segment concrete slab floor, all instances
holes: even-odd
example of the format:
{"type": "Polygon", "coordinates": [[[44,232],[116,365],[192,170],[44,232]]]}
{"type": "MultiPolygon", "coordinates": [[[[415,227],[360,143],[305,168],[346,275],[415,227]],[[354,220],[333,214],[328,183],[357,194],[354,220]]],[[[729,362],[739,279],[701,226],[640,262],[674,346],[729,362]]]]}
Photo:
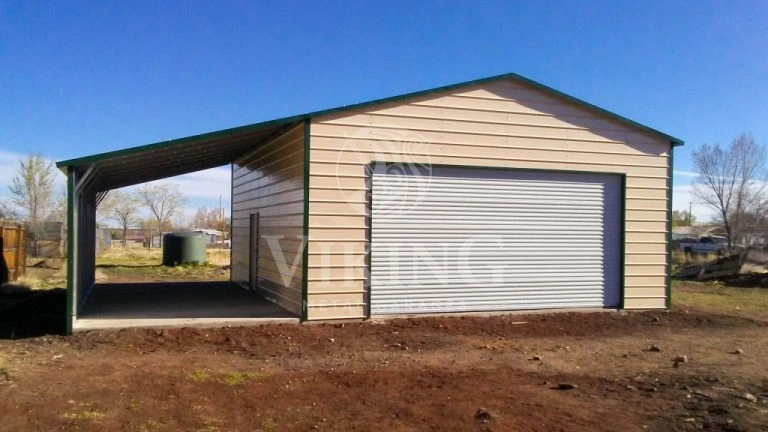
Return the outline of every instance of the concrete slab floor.
{"type": "Polygon", "coordinates": [[[95,285],[72,328],[77,331],[96,329],[142,327],[214,326],[262,324],[279,322],[298,323],[299,319],[294,315],[251,291],[246,290],[233,282],[179,282],[177,283],[129,283],[99,284],[95,285]]]}

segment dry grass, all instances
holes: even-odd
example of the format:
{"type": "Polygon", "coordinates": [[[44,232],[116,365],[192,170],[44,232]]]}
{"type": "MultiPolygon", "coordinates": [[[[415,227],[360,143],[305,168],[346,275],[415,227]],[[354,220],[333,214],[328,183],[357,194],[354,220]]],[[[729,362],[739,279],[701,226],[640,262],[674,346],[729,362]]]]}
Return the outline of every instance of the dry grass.
{"type": "Polygon", "coordinates": [[[97,258],[97,280],[101,281],[156,280],[179,281],[192,280],[196,281],[209,280],[227,280],[229,275],[230,250],[207,249],[207,262],[203,264],[187,264],[170,267],[162,266],[162,249],[156,249],[113,247],[102,252],[97,258]]]}
{"type": "Polygon", "coordinates": [[[62,259],[44,258],[46,259],[27,257],[27,267],[24,275],[12,283],[15,286],[37,290],[57,288],[66,286],[66,260],[62,259]]]}
{"type": "MultiPolygon", "coordinates": [[[[95,273],[98,282],[137,280],[157,280],[180,281],[229,280],[230,251],[223,249],[207,249],[207,263],[198,265],[191,264],[172,267],[162,267],[162,249],[154,249],[113,247],[102,252],[97,258],[95,273]]],[[[9,290],[14,288],[40,290],[66,287],[66,259],[36,258],[28,257],[26,274],[3,288],[9,290]]]]}
{"type": "Polygon", "coordinates": [[[111,266],[134,267],[140,267],[150,265],[160,265],[162,261],[162,249],[126,248],[115,246],[101,252],[97,257],[96,262],[97,266],[111,266]]]}
{"type": "Polygon", "coordinates": [[[677,307],[692,308],[704,310],[715,313],[744,314],[763,316],[768,316],[768,289],[755,287],[751,288],[735,287],[730,287],[718,282],[673,281],[672,290],[672,303],[677,307]]]}
{"type": "Polygon", "coordinates": [[[104,414],[94,409],[88,409],[84,410],[70,413],[66,413],[62,415],[63,418],[71,420],[80,420],[82,421],[97,420],[105,416],[104,414]]]}
{"type": "Polygon", "coordinates": [[[671,259],[673,270],[675,270],[692,265],[696,265],[712,261],[718,258],[718,255],[714,253],[706,254],[686,254],[681,251],[672,251],[672,259],[671,259]]]}
{"type": "Polygon", "coordinates": [[[197,383],[204,383],[212,381],[216,381],[231,386],[235,386],[243,384],[250,381],[255,381],[263,379],[265,375],[258,372],[232,372],[221,374],[220,373],[217,379],[209,370],[196,370],[189,373],[185,376],[186,380],[197,383]]]}
{"type": "Polygon", "coordinates": [[[207,259],[209,264],[221,267],[230,265],[230,249],[207,249],[207,259]]]}

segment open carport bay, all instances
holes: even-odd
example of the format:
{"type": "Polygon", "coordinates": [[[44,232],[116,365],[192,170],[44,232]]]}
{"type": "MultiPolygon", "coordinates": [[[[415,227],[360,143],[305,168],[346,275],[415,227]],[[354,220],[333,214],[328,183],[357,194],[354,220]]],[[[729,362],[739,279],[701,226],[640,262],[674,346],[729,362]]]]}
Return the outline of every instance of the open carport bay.
{"type": "Polygon", "coordinates": [[[266,322],[298,322],[298,318],[275,304],[268,301],[255,292],[246,290],[234,283],[225,281],[208,282],[119,283],[104,283],[95,285],[74,325],[74,330],[158,326],[177,326],[245,324],[256,324],[266,322]]]}

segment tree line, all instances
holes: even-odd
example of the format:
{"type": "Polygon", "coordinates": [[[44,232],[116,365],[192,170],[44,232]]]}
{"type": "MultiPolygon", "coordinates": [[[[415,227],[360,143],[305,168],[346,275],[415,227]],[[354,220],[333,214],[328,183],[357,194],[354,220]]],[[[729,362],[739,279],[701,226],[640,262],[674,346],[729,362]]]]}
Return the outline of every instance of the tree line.
{"type": "MultiPolygon", "coordinates": [[[[32,255],[39,255],[39,243],[36,234],[42,232],[45,222],[65,222],[67,217],[66,208],[66,190],[55,191],[56,168],[53,161],[39,154],[30,154],[18,162],[16,172],[9,185],[10,199],[0,199],[0,219],[21,219],[27,224],[31,237],[32,255]]],[[[137,188],[109,191],[97,208],[97,216],[98,220],[108,219],[114,221],[122,231],[122,240],[125,245],[128,230],[132,228],[144,228],[151,233],[155,232],[159,233],[173,229],[175,219],[183,215],[183,206],[188,202],[177,184],[170,182],[154,182],[144,184],[137,188]]],[[[210,210],[204,207],[198,209],[191,223],[193,227],[211,229],[229,229],[229,223],[219,209],[210,210]]]]}

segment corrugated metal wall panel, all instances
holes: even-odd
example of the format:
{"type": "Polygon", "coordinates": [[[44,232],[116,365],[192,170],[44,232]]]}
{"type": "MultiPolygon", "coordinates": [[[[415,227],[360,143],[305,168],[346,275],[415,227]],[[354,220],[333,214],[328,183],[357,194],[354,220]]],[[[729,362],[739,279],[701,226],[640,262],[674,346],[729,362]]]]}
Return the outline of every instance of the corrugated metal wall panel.
{"type": "Polygon", "coordinates": [[[233,164],[232,227],[232,279],[246,286],[252,286],[251,275],[258,279],[255,284],[261,294],[297,315],[301,313],[302,287],[302,259],[300,255],[302,246],[304,199],[304,127],[300,125],[256,149],[251,153],[239,159],[233,164]],[[260,238],[255,247],[258,269],[251,269],[251,216],[259,212],[258,231],[260,238]],[[278,236],[279,249],[266,240],[271,236],[278,236]]]}
{"type": "Polygon", "coordinates": [[[377,166],[372,181],[371,262],[371,314],[412,313],[584,307],[615,307],[620,303],[621,211],[622,200],[620,175],[518,171],[497,171],[451,168],[437,168],[427,175],[406,175],[377,166]]]}

